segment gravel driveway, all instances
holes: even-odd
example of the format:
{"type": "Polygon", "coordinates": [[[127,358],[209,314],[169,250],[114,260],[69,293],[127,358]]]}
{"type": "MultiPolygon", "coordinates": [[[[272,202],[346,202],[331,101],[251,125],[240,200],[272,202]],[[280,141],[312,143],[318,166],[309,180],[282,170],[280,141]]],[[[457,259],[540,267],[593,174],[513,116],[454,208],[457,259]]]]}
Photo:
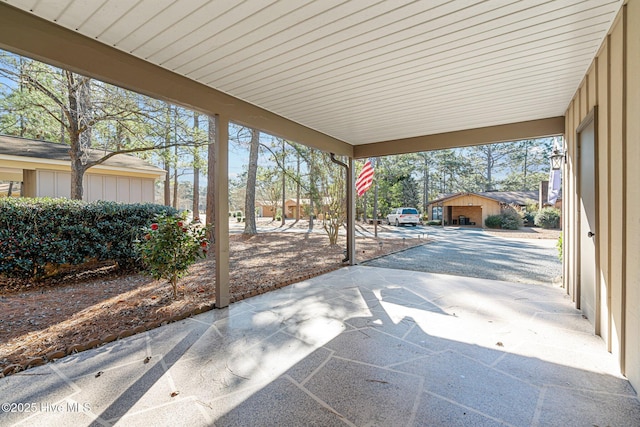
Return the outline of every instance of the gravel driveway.
{"type": "Polygon", "coordinates": [[[556,240],[550,239],[512,239],[494,236],[480,229],[448,228],[443,229],[434,227],[429,229],[428,239],[430,243],[398,253],[386,256],[363,263],[368,266],[400,269],[456,275],[514,282],[549,285],[560,281],[562,263],[557,257],[556,240]]]}

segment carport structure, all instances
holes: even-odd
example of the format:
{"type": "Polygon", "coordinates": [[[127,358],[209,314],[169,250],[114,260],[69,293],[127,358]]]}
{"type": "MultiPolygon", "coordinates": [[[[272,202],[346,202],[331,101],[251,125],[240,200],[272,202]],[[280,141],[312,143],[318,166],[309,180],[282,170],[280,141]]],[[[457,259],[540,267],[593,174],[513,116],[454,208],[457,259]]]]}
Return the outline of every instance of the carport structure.
{"type": "MultiPolygon", "coordinates": [[[[640,387],[640,245],[638,220],[640,169],[635,164],[640,158],[640,54],[640,0],[474,1],[327,1],[143,0],[132,2],[61,0],[8,0],[0,4],[0,44],[2,48],[217,117],[217,141],[227,142],[229,120],[348,158],[350,183],[354,174],[354,159],[556,135],[564,135],[564,287],[619,360],[620,368],[636,388],[640,387]]],[[[228,226],[224,221],[216,226],[216,283],[218,307],[228,305],[228,226]]],[[[215,217],[226,217],[228,209],[228,144],[217,143],[215,217]]],[[[354,230],[353,185],[349,185],[349,236],[354,230]]]]}

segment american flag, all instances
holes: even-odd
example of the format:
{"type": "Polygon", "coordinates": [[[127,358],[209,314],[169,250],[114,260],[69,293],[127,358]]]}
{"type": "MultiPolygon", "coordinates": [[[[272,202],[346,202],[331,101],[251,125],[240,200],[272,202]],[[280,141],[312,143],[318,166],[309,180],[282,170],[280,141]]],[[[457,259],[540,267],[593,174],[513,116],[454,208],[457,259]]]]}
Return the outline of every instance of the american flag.
{"type": "Polygon", "coordinates": [[[370,159],[367,159],[364,165],[362,170],[358,176],[355,183],[356,189],[358,196],[362,196],[372,185],[374,173],[374,169],[370,159]]]}

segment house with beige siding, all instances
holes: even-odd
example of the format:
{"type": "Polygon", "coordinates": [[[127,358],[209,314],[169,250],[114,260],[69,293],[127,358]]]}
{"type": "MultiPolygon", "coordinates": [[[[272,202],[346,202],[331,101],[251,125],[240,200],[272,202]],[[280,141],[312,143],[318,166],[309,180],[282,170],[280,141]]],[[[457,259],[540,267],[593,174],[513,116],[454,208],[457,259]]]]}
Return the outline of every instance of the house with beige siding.
{"type": "Polygon", "coordinates": [[[502,211],[504,207],[509,205],[514,206],[525,207],[528,203],[535,202],[538,197],[538,192],[534,191],[508,192],[493,192],[469,193],[458,193],[441,196],[440,198],[430,201],[428,205],[428,216],[429,220],[444,220],[444,225],[456,225],[484,227],[486,218],[492,215],[499,215],[502,211]]]}
{"type": "MultiPolygon", "coordinates": [[[[71,197],[71,164],[67,145],[58,143],[0,135],[0,181],[5,183],[1,188],[7,187],[6,192],[1,191],[0,195],[7,194],[10,186],[14,197],[18,194],[24,197],[71,197]],[[16,183],[16,194],[11,183],[16,183]]],[[[165,171],[135,156],[120,154],[110,158],[103,163],[91,168],[85,173],[83,183],[83,199],[87,201],[107,200],[128,203],[155,203],[155,181],[164,180],[166,175],[165,171]]]]}

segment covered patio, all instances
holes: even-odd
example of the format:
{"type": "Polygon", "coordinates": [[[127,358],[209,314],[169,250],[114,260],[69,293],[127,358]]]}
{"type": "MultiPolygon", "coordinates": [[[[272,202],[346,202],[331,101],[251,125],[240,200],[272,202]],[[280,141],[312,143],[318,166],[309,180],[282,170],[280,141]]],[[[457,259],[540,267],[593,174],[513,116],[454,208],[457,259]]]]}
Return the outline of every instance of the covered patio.
{"type": "Polygon", "coordinates": [[[569,415],[595,424],[638,423],[637,401],[627,383],[613,372],[617,369],[640,388],[640,222],[632,221],[640,207],[640,143],[640,55],[640,0],[469,1],[362,2],[354,1],[147,1],[134,2],[8,0],[0,4],[0,48],[21,54],[216,117],[215,218],[228,215],[228,122],[234,122],[347,158],[348,257],[354,264],[354,183],[355,159],[562,135],[564,253],[563,290],[539,311],[532,301],[546,301],[548,294],[534,296],[530,304],[509,293],[503,284],[487,284],[479,293],[445,276],[429,282],[435,289],[418,289],[358,266],[318,279],[323,288],[302,285],[229,308],[229,229],[225,220],[215,227],[217,311],[186,322],[200,327],[181,333],[178,324],[106,347],[38,369],[52,375],[5,378],[0,383],[8,397],[8,385],[20,380],[26,397],[68,398],[84,389],[74,380],[93,382],[99,358],[118,355],[108,364],[119,377],[99,391],[112,400],[92,415],[108,420],[125,415],[159,416],[180,398],[187,404],[202,400],[210,406],[194,404],[196,416],[226,424],[268,411],[274,420],[307,407],[321,423],[394,424],[387,416],[402,417],[401,423],[419,422],[419,412],[425,410],[454,424],[476,416],[486,424],[543,425],[552,414],[555,422],[569,415]],[[447,333],[458,328],[464,306],[473,318],[483,311],[477,300],[495,308],[501,317],[465,325],[471,329],[486,326],[491,340],[481,343],[447,333]],[[191,362],[217,367],[201,394],[163,400],[183,379],[197,382],[191,362]],[[528,346],[536,340],[525,327],[514,344],[498,338],[502,325],[517,328],[531,321],[554,332],[544,337],[558,347],[528,346]],[[361,326],[370,322],[365,330],[394,341],[370,348],[357,345],[361,326]],[[282,330],[295,316],[302,326],[318,318],[328,322],[307,338],[305,330],[282,330]],[[381,400],[393,383],[398,391],[410,388],[414,399],[381,400]],[[248,381],[254,389],[225,396],[213,390],[248,381]],[[156,357],[155,365],[129,363],[135,355],[156,357]],[[168,334],[166,348],[154,348],[153,334],[168,334]],[[318,299],[326,313],[312,316],[316,307],[306,298],[318,299]],[[442,286],[463,286],[460,293],[439,293],[442,286]],[[415,319],[406,336],[400,319],[415,319]],[[227,358],[251,347],[254,356],[227,358]],[[446,301],[473,295],[472,309],[463,301],[446,301]],[[64,366],[80,366],[81,372],[66,374],[64,366]],[[412,365],[412,361],[431,359],[422,369],[412,365]],[[395,304],[403,307],[395,319],[389,312],[395,304]],[[266,299],[271,311],[252,306],[266,299]],[[387,304],[386,293],[402,295],[387,304]],[[394,412],[378,410],[393,401],[394,412]],[[447,369],[469,365],[468,373],[447,369]],[[410,330],[420,334],[418,342],[411,341],[410,330]],[[243,326],[223,331],[236,320],[243,326]],[[562,324],[553,326],[548,318],[557,317],[562,324]],[[491,293],[497,285],[508,294],[491,293]],[[463,415],[443,408],[463,408],[463,415]],[[187,373],[177,374],[180,366],[187,366],[187,373]],[[504,409],[501,399],[514,403],[504,409]]]}
{"type": "Polygon", "coordinates": [[[37,408],[0,414],[0,423],[34,426],[113,425],[141,426],[175,424],[195,426],[303,425],[342,426],[384,425],[393,426],[430,425],[518,426],[585,425],[633,426],[640,422],[640,402],[628,381],[619,374],[616,361],[599,338],[590,333],[590,326],[561,288],[357,266],[343,269],[122,340],[8,377],[0,381],[0,396],[15,402],[37,402],[37,408]]]}

